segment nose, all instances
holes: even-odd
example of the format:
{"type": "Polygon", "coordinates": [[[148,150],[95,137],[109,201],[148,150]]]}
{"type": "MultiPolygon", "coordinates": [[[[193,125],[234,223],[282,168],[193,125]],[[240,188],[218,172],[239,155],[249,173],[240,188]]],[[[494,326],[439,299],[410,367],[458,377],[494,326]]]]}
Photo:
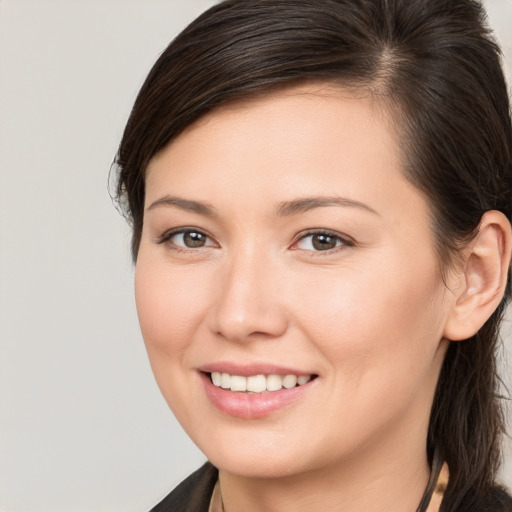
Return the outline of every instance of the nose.
{"type": "Polygon", "coordinates": [[[217,335],[231,341],[240,342],[246,342],[258,339],[272,339],[283,335],[287,328],[288,322],[282,298],[282,278],[268,259],[254,251],[244,251],[225,262],[218,276],[218,287],[215,303],[210,315],[210,328],[217,335]]]}

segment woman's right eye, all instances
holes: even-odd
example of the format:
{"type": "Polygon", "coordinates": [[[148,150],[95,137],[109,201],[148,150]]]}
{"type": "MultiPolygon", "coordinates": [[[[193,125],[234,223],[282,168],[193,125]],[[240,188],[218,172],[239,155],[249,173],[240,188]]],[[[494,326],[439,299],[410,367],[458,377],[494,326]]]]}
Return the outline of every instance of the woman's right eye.
{"type": "Polygon", "coordinates": [[[165,234],[156,241],[160,244],[169,244],[178,249],[197,249],[205,247],[215,247],[217,246],[210,237],[201,231],[194,229],[181,229],[177,230],[173,230],[165,234]]]}

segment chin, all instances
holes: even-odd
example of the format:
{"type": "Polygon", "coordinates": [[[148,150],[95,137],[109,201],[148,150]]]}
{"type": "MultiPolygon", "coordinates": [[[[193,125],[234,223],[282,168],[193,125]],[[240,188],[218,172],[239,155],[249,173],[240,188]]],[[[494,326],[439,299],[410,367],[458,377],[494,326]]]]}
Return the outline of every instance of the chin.
{"type": "Polygon", "coordinates": [[[286,443],[281,437],[269,432],[259,432],[254,435],[246,432],[228,436],[224,439],[209,440],[196,443],[212,464],[220,470],[228,473],[247,478],[285,478],[305,472],[312,469],[313,464],[304,449],[304,442],[288,438],[286,443]]]}
{"type": "Polygon", "coordinates": [[[295,457],[295,461],[289,460],[274,454],[269,454],[257,457],[240,455],[228,456],[223,454],[218,457],[209,457],[210,462],[220,470],[241,477],[255,479],[262,479],[266,478],[273,479],[287,478],[304,472],[306,468],[296,466],[297,456],[295,457]]]}

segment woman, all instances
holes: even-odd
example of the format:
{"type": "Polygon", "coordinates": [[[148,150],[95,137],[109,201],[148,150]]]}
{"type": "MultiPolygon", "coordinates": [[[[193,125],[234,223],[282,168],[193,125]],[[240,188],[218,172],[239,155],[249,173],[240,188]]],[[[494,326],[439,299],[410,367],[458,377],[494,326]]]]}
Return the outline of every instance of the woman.
{"type": "Polygon", "coordinates": [[[482,6],[471,0],[228,0],[211,8],[182,32],[161,55],[139,93],[120,145],[118,194],[133,226],[133,255],[136,262],[136,299],[141,328],[157,383],[179,422],[210,460],[153,510],[272,511],[455,511],[512,510],[512,499],[496,483],[500,436],[504,430],[495,359],[497,332],[510,290],[512,133],[508,99],[497,48],[485,26],[482,6]]]}

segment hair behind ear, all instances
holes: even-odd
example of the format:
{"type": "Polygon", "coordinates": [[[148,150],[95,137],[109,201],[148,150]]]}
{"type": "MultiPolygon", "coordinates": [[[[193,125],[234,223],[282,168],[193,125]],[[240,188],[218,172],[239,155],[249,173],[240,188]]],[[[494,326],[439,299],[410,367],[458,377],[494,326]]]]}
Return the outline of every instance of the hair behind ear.
{"type": "Polygon", "coordinates": [[[444,334],[451,342],[446,355],[436,392],[429,429],[428,446],[431,458],[436,449],[440,451],[450,468],[450,480],[441,511],[471,510],[475,503],[484,503],[494,483],[501,461],[500,440],[506,429],[506,423],[501,403],[501,397],[497,393],[501,383],[497,366],[497,356],[500,325],[510,293],[510,270],[512,246],[512,229],[509,221],[501,212],[489,211],[482,218],[477,233],[462,253],[462,272],[457,275],[456,298],[451,316],[448,320],[444,334]]]}

